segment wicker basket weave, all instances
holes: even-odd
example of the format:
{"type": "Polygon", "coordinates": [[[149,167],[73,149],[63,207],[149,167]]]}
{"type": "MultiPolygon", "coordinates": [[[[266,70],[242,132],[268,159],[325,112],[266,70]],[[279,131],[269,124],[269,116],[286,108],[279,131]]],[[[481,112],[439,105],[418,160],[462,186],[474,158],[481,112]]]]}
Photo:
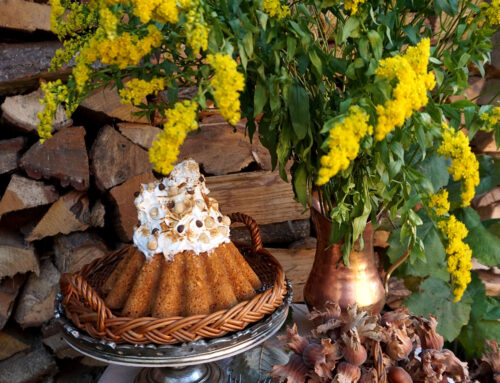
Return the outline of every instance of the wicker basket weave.
{"type": "Polygon", "coordinates": [[[253,219],[241,213],[235,213],[230,216],[233,222],[243,222],[250,231],[252,239],[252,248],[240,248],[240,250],[263,283],[263,288],[250,300],[240,302],[234,307],[207,315],[199,315],[188,317],[178,317],[162,318],[146,317],[138,318],[122,317],[108,308],[97,292],[119,262],[126,254],[131,245],[126,246],[110,254],[87,265],[80,272],[63,274],[60,281],[64,308],[67,316],[76,326],[95,338],[121,343],[144,344],[150,343],[161,344],[169,344],[194,341],[203,338],[218,338],[230,332],[241,330],[251,323],[257,322],[266,315],[271,313],[282,304],[286,290],[286,283],[283,268],[275,258],[263,248],[258,227],[253,219]]]}

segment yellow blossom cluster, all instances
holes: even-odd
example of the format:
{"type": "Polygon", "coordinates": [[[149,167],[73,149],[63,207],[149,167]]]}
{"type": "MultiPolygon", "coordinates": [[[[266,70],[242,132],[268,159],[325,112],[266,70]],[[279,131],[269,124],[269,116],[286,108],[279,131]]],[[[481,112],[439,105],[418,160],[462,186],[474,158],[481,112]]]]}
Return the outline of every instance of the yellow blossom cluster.
{"type": "Polygon", "coordinates": [[[495,125],[499,123],[500,121],[500,106],[499,108],[498,106],[493,108],[493,110],[489,113],[483,113],[480,115],[480,119],[485,122],[487,132],[488,131],[492,131],[494,129],[495,125]]]}
{"type": "Polygon", "coordinates": [[[124,89],[120,89],[119,93],[121,97],[121,102],[124,104],[140,104],[145,96],[152,94],[157,94],[157,92],[164,89],[164,78],[153,78],[150,82],[140,79],[134,78],[126,83],[124,89]]]}
{"type": "Polygon", "coordinates": [[[163,24],[168,23],[176,24],[179,20],[179,14],[181,10],[187,10],[198,2],[193,0],[131,0],[134,9],[133,10],[134,15],[140,18],[142,23],[147,23],[150,21],[157,21],[163,23],[163,24]]]}
{"type": "Polygon", "coordinates": [[[274,17],[279,20],[284,18],[287,17],[290,13],[290,8],[286,5],[282,5],[279,0],[264,0],[263,3],[263,8],[266,13],[271,17],[274,17]]]}
{"type": "Polygon", "coordinates": [[[376,70],[376,76],[390,80],[395,78],[399,81],[393,91],[393,98],[382,105],[377,105],[376,112],[378,117],[375,137],[378,141],[384,139],[386,135],[396,128],[402,126],[406,118],[411,117],[412,113],[417,110],[426,105],[428,101],[427,92],[435,86],[435,79],[433,73],[428,73],[427,68],[430,52],[430,40],[426,37],[416,47],[409,47],[404,55],[387,58],[380,61],[379,66],[376,70]]]}
{"type": "Polygon", "coordinates": [[[103,6],[99,9],[99,18],[100,18],[99,22],[102,27],[106,33],[107,37],[113,39],[116,35],[118,20],[117,16],[107,7],[103,6]]]}
{"type": "Polygon", "coordinates": [[[206,50],[208,46],[208,36],[209,32],[206,26],[202,21],[199,9],[193,8],[187,13],[186,18],[186,23],[184,27],[186,31],[187,45],[192,48],[195,53],[198,53],[200,49],[206,50]]]}
{"type": "Polygon", "coordinates": [[[500,0],[492,0],[490,3],[486,2],[482,2],[480,5],[481,9],[481,13],[485,16],[490,25],[500,25],[500,0]]]}
{"type": "Polygon", "coordinates": [[[61,2],[61,0],[49,0],[51,5],[51,14],[50,18],[51,26],[51,30],[61,38],[68,36],[74,36],[95,24],[96,21],[94,12],[91,12],[88,6],[79,2],[71,2],[69,6],[64,6],[61,2]]]}
{"type": "Polygon", "coordinates": [[[179,149],[186,137],[187,133],[197,128],[198,125],[196,120],[198,104],[193,101],[186,101],[176,103],[173,109],[169,109],[166,113],[167,121],[164,125],[164,130],[158,136],[149,152],[150,161],[153,165],[155,170],[162,174],[167,174],[171,171],[179,153],[179,149]]]}
{"type": "Polygon", "coordinates": [[[244,75],[237,71],[237,63],[228,54],[218,53],[214,55],[210,53],[207,57],[207,63],[214,69],[215,73],[210,83],[213,88],[213,94],[221,114],[230,124],[235,125],[241,118],[239,94],[244,88],[244,75]]]}
{"type": "Polygon", "coordinates": [[[433,207],[436,209],[436,213],[439,215],[443,215],[447,213],[448,212],[450,208],[450,204],[448,198],[448,192],[445,188],[442,191],[436,194],[432,195],[430,200],[429,207],[433,207]]]}
{"type": "Polygon", "coordinates": [[[44,92],[44,98],[39,101],[45,108],[37,114],[39,121],[37,128],[41,143],[52,136],[52,129],[53,131],[52,123],[57,111],[57,106],[63,102],[67,102],[68,96],[68,90],[66,85],[62,84],[61,79],[54,82],[42,83],[41,88],[44,92]]]}
{"type": "Polygon", "coordinates": [[[373,132],[373,127],[368,124],[369,118],[368,114],[358,106],[351,106],[349,109],[349,115],[345,117],[343,121],[335,124],[329,132],[329,140],[328,142],[329,152],[320,158],[321,166],[316,183],[321,186],[326,183],[340,171],[347,169],[351,161],[357,157],[359,150],[359,142],[364,136],[373,132]]]}
{"type": "Polygon", "coordinates": [[[462,189],[461,198],[463,207],[469,206],[475,194],[475,187],[479,185],[479,164],[475,156],[471,150],[468,137],[462,131],[456,131],[448,126],[447,124],[443,123],[442,137],[442,141],[441,145],[438,149],[438,153],[448,158],[452,158],[452,163],[448,170],[453,177],[454,181],[462,180],[462,189]]]}
{"type": "Polygon", "coordinates": [[[132,35],[126,32],[111,39],[99,36],[90,40],[88,46],[82,54],[86,57],[84,59],[88,64],[100,59],[103,64],[117,65],[121,70],[130,65],[137,65],[143,56],[151,52],[152,49],[160,46],[163,39],[162,33],[153,25],[148,25],[148,33],[145,37],[140,38],[136,35],[132,35]]]}
{"type": "Polygon", "coordinates": [[[345,0],[344,3],[345,10],[350,11],[351,13],[351,15],[353,15],[357,13],[359,4],[362,4],[366,1],[364,0],[345,0]]]}
{"type": "Polygon", "coordinates": [[[460,300],[468,284],[470,283],[471,279],[470,271],[472,267],[471,259],[472,257],[472,251],[468,245],[463,242],[468,233],[467,229],[463,223],[457,220],[455,216],[452,214],[449,218],[438,223],[439,227],[448,238],[448,243],[446,248],[446,252],[448,256],[448,266],[447,271],[452,275],[453,292],[456,302],[460,300]]]}

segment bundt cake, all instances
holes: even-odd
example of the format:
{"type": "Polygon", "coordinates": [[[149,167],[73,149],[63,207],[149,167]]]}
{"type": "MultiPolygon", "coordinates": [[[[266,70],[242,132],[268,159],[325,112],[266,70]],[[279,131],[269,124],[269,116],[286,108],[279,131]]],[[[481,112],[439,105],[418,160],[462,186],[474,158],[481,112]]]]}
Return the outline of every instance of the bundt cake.
{"type": "Polygon", "coordinates": [[[150,316],[159,318],[205,314],[232,307],[241,301],[251,299],[262,285],[258,277],[229,238],[230,219],[220,213],[217,201],[208,196],[209,190],[195,160],[186,160],[177,165],[167,178],[143,186],[135,201],[139,216],[139,224],[134,233],[134,244],[103,285],[102,293],[109,308],[122,311],[122,315],[129,317],[139,317],[150,316]]]}

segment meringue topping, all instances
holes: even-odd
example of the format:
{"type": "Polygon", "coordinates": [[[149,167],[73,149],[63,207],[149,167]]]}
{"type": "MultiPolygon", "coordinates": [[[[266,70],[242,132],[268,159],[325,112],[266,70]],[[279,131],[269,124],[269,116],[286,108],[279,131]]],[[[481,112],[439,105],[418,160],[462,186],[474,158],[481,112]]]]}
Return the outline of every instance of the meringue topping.
{"type": "Polygon", "coordinates": [[[208,197],[209,191],[205,184],[205,178],[200,174],[198,165],[194,160],[190,159],[182,162],[175,166],[169,176],[161,180],[142,185],[140,193],[135,200],[140,224],[135,230],[133,238],[134,243],[146,256],[150,257],[157,253],[163,253],[167,259],[171,259],[174,254],[184,251],[192,251],[197,254],[204,252],[209,252],[223,243],[229,242],[229,227],[231,222],[228,216],[223,216],[219,210],[218,202],[214,198],[208,197]]]}

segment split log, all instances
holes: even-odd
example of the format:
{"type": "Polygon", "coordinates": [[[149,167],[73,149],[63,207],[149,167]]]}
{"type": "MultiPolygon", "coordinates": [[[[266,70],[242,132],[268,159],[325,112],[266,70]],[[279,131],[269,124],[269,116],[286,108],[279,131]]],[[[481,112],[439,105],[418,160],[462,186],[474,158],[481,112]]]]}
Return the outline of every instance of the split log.
{"type": "Polygon", "coordinates": [[[117,125],[121,133],[130,140],[134,143],[140,146],[145,149],[151,148],[153,143],[157,136],[162,130],[160,128],[146,124],[130,123],[124,122],[122,123],[118,123],[117,125]]]}
{"type": "Polygon", "coordinates": [[[5,192],[0,202],[0,218],[4,213],[15,211],[46,205],[56,201],[58,197],[58,193],[53,185],[47,185],[43,182],[34,180],[17,175],[13,175],[5,192]]]}
{"type": "Polygon", "coordinates": [[[31,274],[20,296],[14,316],[15,319],[23,328],[39,326],[53,317],[54,313],[54,302],[56,295],[59,290],[59,283],[60,273],[50,260],[46,259],[41,265],[40,270],[40,275],[31,274]]]}
{"type": "Polygon", "coordinates": [[[494,131],[490,133],[482,131],[478,131],[475,135],[471,141],[471,146],[476,153],[494,152],[500,150],[497,147],[494,135],[494,131]]]}
{"type": "MultiPolygon", "coordinates": [[[[31,93],[24,95],[19,95],[6,98],[1,107],[5,120],[25,133],[36,132],[39,121],[37,114],[43,111],[44,106],[40,104],[40,99],[44,98],[44,92],[40,87],[39,89],[31,93]]],[[[72,120],[66,116],[66,112],[63,106],[59,105],[56,111],[56,115],[53,121],[53,128],[57,130],[68,127],[72,125],[72,120]]]]}
{"type": "Polygon", "coordinates": [[[51,32],[50,23],[51,6],[47,4],[42,4],[21,0],[0,0],[0,7],[2,8],[2,12],[0,12],[0,27],[14,29],[30,32],[37,30],[51,32]]]}
{"type": "Polygon", "coordinates": [[[92,170],[95,177],[97,187],[102,191],[107,190],[117,185],[121,184],[132,177],[146,172],[152,170],[147,151],[134,144],[110,126],[105,126],[100,131],[93,145],[90,153],[92,170]]]}
{"type": "MultiPolygon", "coordinates": [[[[264,245],[284,245],[282,244],[293,242],[309,237],[310,233],[310,222],[307,218],[306,220],[298,220],[267,224],[268,225],[259,225],[262,240],[264,245]]],[[[251,241],[250,233],[246,227],[237,226],[235,227],[231,227],[231,239],[235,242],[245,245],[250,245],[251,241]]]]}
{"type": "Polygon", "coordinates": [[[20,153],[23,149],[26,143],[26,137],[17,137],[12,139],[2,140],[0,142],[0,174],[2,174],[17,170],[18,166],[18,162],[20,158],[20,153]]]}
{"type": "Polygon", "coordinates": [[[87,190],[89,186],[89,169],[87,152],[84,138],[86,130],[82,127],[71,127],[60,130],[43,144],[38,142],[29,149],[22,157],[20,163],[21,166],[31,178],[38,179],[43,178],[54,178],[58,179],[63,187],[70,185],[79,190],[87,190]]]}
{"type": "Polygon", "coordinates": [[[121,99],[115,86],[113,89],[109,86],[105,88],[100,88],[96,90],[80,104],[80,110],[85,113],[92,115],[92,117],[99,119],[99,114],[104,115],[104,120],[115,119],[128,122],[145,123],[149,123],[147,117],[143,116],[137,116],[133,114],[142,110],[131,105],[121,103],[121,99]]]}
{"type": "Polygon", "coordinates": [[[18,329],[11,326],[11,327],[4,329],[0,332],[0,361],[6,359],[19,352],[27,350],[31,347],[32,340],[26,332],[22,332],[18,329]]]}
{"type": "Polygon", "coordinates": [[[71,73],[71,68],[62,68],[56,71],[47,71],[50,67],[52,58],[55,54],[56,50],[62,48],[62,43],[55,41],[49,42],[35,42],[16,44],[0,44],[0,76],[0,95],[16,94],[26,90],[34,90],[38,88],[41,79],[49,81],[61,78],[64,79],[71,73]]]}
{"type": "Polygon", "coordinates": [[[491,296],[500,296],[500,274],[493,271],[495,270],[477,270],[479,276],[486,288],[486,295],[491,296]]]}
{"type": "Polygon", "coordinates": [[[72,233],[66,236],[60,235],[55,238],[54,243],[55,264],[61,273],[73,272],[77,272],[85,265],[93,261],[94,260],[102,257],[108,253],[107,247],[103,240],[96,234],[91,232],[85,231],[87,232],[80,232],[72,233]]]}
{"type": "Polygon", "coordinates": [[[39,269],[38,260],[36,256],[34,248],[30,245],[26,245],[22,236],[15,232],[3,228],[0,232],[0,280],[5,277],[10,277],[20,273],[33,272],[39,275],[39,269]]]}
{"type": "Polygon", "coordinates": [[[4,278],[0,283],[0,329],[3,329],[9,318],[12,312],[14,305],[15,301],[19,291],[26,279],[26,274],[17,274],[12,278],[4,278]]]}
{"type": "Polygon", "coordinates": [[[121,241],[130,242],[132,239],[134,227],[138,222],[138,216],[137,209],[134,204],[135,196],[134,194],[139,191],[141,184],[147,184],[155,179],[152,173],[150,171],[131,178],[122,184],[111,189],[109,195],[114,207],[113,219],[115,231],[121,241]]]}
{"type": "Polygon", "coordinates": [[[60,325],[55,323],[53,319],[47,323],[43,325],[41,329],[42,333],[42,342],[51,349],[58,359],[71,358],[76,358],[81,356],[81,354],[68,345],[68,344],[64,339],[61,332],[63,331],[60,325]]]}
{"type": "Polygon", "coordinates": [[[29,242],[50,236],[54,236],[61,233],[66,234],[73,232],[86,230],[89,226],[90,211],[89,210],[89,201],[84,192],[70,191],[55,202],[49,209],[27,238],[29,242]]]}
{"type": "Polygon", "coordinates": [[[314,237],[306,237],[302,239],[300,239],[292,243],[288,246],[288,249],[303,250],[307,250],[316,249],[317,245],[317,239],[314,237]]]}
{"type": "Polygon", "coordinates": [[[293,287],[293,302],[303,302],[304,300],[303,291],[314,260],[315,250],[316,249],[302,250],[267,248],[268,251],[280,262],[284,269],[287,277],[291,282],[293,287]]]}
{"type": "Polygon", "coordinates": [[[291,184],[284,182],[279,176],[277,172],[258,171],[256,172],[240,173],[230,175],[207,177],[206,182],[212,196],[219,202],[222,212],[225,214],[236,212],[241,212],[251,216],[260,225],[279,222],[308,219],[310,216],[309,210],[304,212],[302,205],[294,200],[294,195],[291,184]]]}
{"type": "Polygon", "coordinates": [[[251,163],[257,163],[260,169],[265,170],[271,170],[271,161],[269,153],[260,143],[256,134],[251,145],[247,135],[246,135],[244,122],[240,121],[234,128],[227,123],[221,115],[214,115],[205,117],[200,123],[200,130],[188,136],[180,149],[179,160],[190,158],[195,159],[206,173],[212,175],[221,175],[238,172],[243,169],[248,167],[251,163]]]}
{"type": "Polygon", "coordinates": [[[90,212],[90,216],[88,220],[89,225],[92,227],[97,227],[101,228],[104,227],[105,221],[105,207],[101,200],[97,200],[91,208],[90,212]]]}
{"type": "Polygon", "coordinates": [[[0,383],[19,383],[36,382],[41,381],[44,376],[53,375],[57,373],[57,366],[55,360],[42,344],[39,344],[34,347],[32,351],[26,353],[22,352],[15,355],[10,358],[0,362],[0,383]]]}

